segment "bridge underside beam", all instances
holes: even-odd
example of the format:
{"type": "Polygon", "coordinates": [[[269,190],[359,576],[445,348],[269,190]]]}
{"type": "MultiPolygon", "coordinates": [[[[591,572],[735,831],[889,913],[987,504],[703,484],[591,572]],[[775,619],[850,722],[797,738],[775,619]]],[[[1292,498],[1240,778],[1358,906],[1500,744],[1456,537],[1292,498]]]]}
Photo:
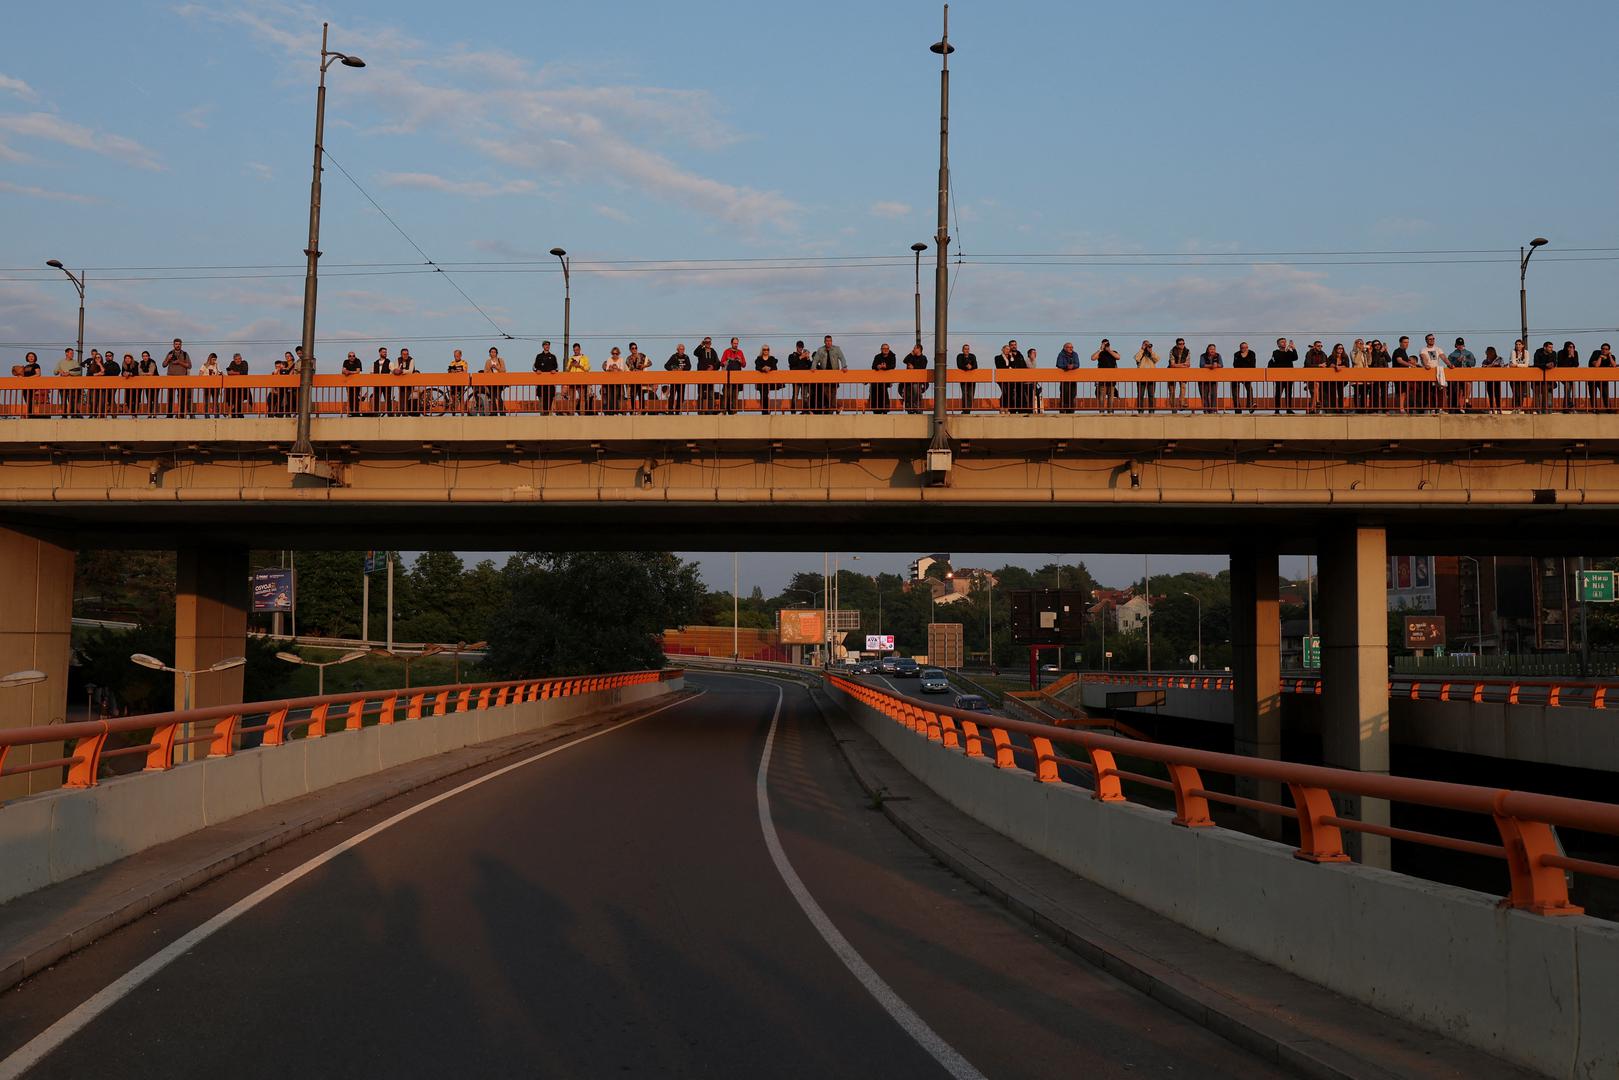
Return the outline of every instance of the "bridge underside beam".
{"type": "MultiPolygon", "coordinates": [[[[1386,775],[1389,770],[1389,743],[1387,545],[1384,529],[1347,526],[1323,536],[1320,553],[1322,669],[1323,678],[1322,725],[1323,761],[1328,765],[1386,775]]],[[[1346,851],[1369,865],[1389,867],[1390,849],[1388,838],[1345,832],[1346,851]]],[[[1383,800],[1340,797],[1342,816],[1382,825],[1389,825],[1389,807],[1383,800]]]]}
{"type": "MultiPolygon", "coordinates": [[[[243,700],[244,669],[240,667],[218,672],[203,671],[217,661],[245,654],[249,596],[247,548],[243,547],[189,547],[177,549],[175,656],[175,668],[201,672],[194,677],[191,699],[192,708],[239,702],[243,700]]],[[[174,708],[184,708],[184,679],[175,675],[174,708]]]]}

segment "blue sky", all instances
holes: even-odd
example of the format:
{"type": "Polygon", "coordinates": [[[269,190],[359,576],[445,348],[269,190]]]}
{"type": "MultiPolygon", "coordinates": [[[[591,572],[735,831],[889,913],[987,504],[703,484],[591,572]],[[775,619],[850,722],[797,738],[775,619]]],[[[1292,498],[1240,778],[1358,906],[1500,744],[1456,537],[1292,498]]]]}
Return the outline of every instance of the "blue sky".
{"type": "MultiPolygon", "coordinates": [[[[320,20],[333,21],[332,47],[365,57],[367,69],[332,71],[326,147],[437,263],[483,263],[451,270],[492,322],[421,264],[421,257],[335,168],[325,174],[320,324],[324,358],[350,346],[406,345],[433,371],[460,345],[475,356],[503,332],[560,341],[560,278],[545,251],[558,244],[574,253],[574,334],[594,353],[635,338],[654,356],[706,333],[784,349],[795,339],[837,333],[857,360],[911,332],[911,242],[931,237],[936,185],[937,3],[535,5],[512,3],[93,2],[85,6],[27,5],[6,13],[9,40],[64,45],[9,49],[0,64],[0,358],[15,363],[27,343],[55,349],[73,337],[74,291],[44,260],[90,267],[89,343],[122,347],[182,335],[204,348],[240,348],[259,371],[297,335],[320,20]]],[[[1619,243],[1619,85],[1609,53],[1619,25],[1614,3],[1079,4],[961,2],[952,7],[954,221],[961,257],[952,300],[952,348],[969,339],[984,354],[1012,335],[1052,358],[1061,342],[1186,338],[1230,352],[1238,338],[1457,335],[1506,349],[1517,321],[1517,245],[1538,234],[1553,240],[1530,269],[1533,336],[1576,339],[1584,350],[1615,336],[1619,254],[1619,243]],[[1449,256],[1269,253],[1463,251],[1449,256]]],[[[532,357],[534,341],[502,342],[509,360],[532,357]]]]}

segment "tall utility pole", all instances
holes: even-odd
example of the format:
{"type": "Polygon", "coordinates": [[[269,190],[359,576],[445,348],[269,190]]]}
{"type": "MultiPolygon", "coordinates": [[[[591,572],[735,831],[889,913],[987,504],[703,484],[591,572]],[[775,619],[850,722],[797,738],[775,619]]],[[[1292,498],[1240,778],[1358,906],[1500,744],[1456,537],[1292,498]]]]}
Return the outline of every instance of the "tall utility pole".
{"type": "Polygon", "coordinates": [[[366,64],[358,57],[331,51],[327,48],[328,24],[323,23],[318,86],[308,238],[305,254],[307,259],[302,321],[299,405],[296,439],[289,456],[289,467],[296,472],[318,472],[312,467],[313,449],[311,439],[312,383],[315,359],[314,351],[319,243],[324,116],[326,94],[325,79],[327,69],[335,61],[352,68],[363,68],[366,64]]]}
{"type": "Polygon", "coordinates": [[[920,295],[920,258],[922,253],[926,251],[927,244],[915,242],[911,247],[915,256],[914,279],[914,309],[915,345],[920,349],[922,342],[920,295]]]}
{"type": "Polygon", "coordinates": [[[941,92],[936,250],[933,388],[934,392],[933,429],[928,458],[928,472],[941,483],[952,465],[946,408],[948,272],[947,268],[949,180],[948,150],[949,84],[948,57],[954,50],[948,41],[948,3],[944,7],[943,37],[929,49],[941,57],[941,92]]]}
{"type": "Polygon", "coordinates": [[[1146,667],[1149,673],[1152,669],[1152,616],[1150,555],[1146,555],[1144,559],[1145,589],[1144,599],[1146,603],[1145,627],[1146,667]]]}
{"type": "Polygon", "coordinates": [[[733,551],[733,650],[732,657],[733,661],[739,660],[739,600],[738,596],[739,582],[739,552],[733,551]]]}

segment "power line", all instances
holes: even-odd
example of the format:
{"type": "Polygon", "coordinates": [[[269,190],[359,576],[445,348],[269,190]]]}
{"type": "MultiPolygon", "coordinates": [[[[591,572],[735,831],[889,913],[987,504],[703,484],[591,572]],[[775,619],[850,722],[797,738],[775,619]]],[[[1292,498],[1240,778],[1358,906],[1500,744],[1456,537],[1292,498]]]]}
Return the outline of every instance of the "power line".
{"type": "MultiPolygon", "coordinates": [[[[388,222],[436,272],[443,274],[443,269],[435,264],[427,254],[352,176],[339,162],[322,147],[321,152],[336,167],[388,222]]],[[[511,337],[485,310],[472,299],[450,275],[444,273],[444,277],[463,298],[470,305],[504,337],[510,339],[511,337]]]]}

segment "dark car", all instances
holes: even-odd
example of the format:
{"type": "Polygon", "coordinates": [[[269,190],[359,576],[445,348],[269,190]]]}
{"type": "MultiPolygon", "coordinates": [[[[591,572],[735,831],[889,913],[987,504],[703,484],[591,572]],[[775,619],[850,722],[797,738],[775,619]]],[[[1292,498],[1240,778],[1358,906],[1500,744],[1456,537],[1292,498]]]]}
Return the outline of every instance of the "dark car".
{"type": "Polygon", "coordinates": [[[899,677],[911,678],[920,676],[921,668],[914,660],[907,658],[899,658],[894,661],[894,674],[899,677]]]}
{"type": "Polygon", "coordinates": [[[990,707],[988,703],[982,696],[975,694],[961,694],[956,697],[954,706],[959,709],[982,712],[988,711],[990,707]]]}
{"type": "Polygon", "coordinates": [[[898,659],[894,657],[886,657],[878,661],[877,671],[883,674],[897,674],[897,669],[898,659]]]}

